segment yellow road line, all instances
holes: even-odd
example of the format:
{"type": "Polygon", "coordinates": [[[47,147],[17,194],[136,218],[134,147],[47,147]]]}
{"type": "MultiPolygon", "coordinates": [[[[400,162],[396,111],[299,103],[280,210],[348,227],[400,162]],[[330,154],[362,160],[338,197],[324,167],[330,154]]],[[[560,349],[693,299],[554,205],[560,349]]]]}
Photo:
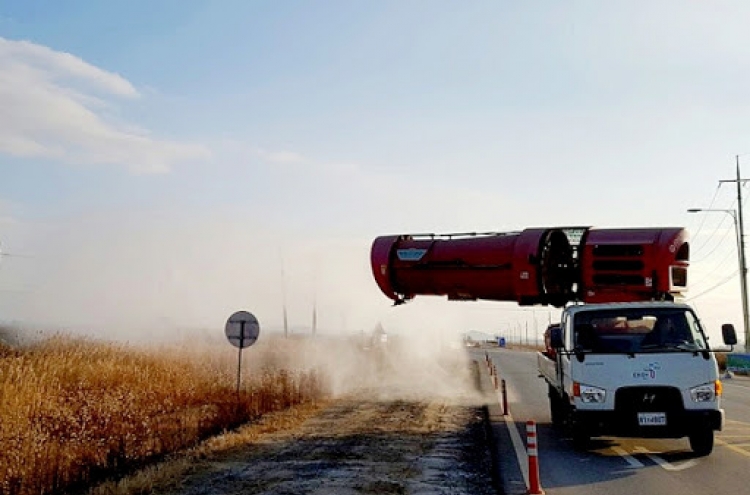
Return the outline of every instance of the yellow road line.
{"type": "Polygon", "coordinates": [[[717,439],[716,442],[720,445],[724,446],[744,456],[749,457],[750,457],[750,451],[748,451],[736,446],[723,441],[721,439],[717,439]]]}

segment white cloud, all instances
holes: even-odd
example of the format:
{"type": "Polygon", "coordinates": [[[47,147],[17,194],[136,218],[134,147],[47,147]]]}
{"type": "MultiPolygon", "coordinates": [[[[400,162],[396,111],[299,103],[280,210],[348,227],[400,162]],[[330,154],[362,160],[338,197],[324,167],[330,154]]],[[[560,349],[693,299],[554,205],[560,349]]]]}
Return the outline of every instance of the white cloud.
{"type": "Polygon", "coordinates": [[[0,106],[2,113],[0,120],[0,152],[20,157],[39,157],[59,160],[71,164],[125,165],[134,173],[163,173],[181,161],[206,158],[210,152],[203,146],[156,138],[142,129],[108,118],[107,113],[113,107],[115,98],[135,99],[140,96],[134,86],[121,76],[96,67],[75,56],[26,41],[9,40],[0,37],[0,106]]]}
{"type": "Polygon", "coordinates": [[[121,96],[134,97],[138,96],[136,89],[126,80],[119,75],[105,71],[89,64],[79,58],[67,53],[55,51],[49,48],[26,41],[16,41],[0,38],[0,56],[4,59],[21,61],[29,68],[34,69],[52,78],[58,78],[71,77],[80,79],[89,83],[106,92],[121,96]]]}
{"type": "Polygon", "coordinates": [[[305,164],[310,163],[310,160],[298,153],[291,151],[284,150],[278,151],[270,151],[263,149],[258,149],[257,154],[264,160],[272,163],[285,165],[290,164],[305,164]]]}
{"type": "MultiPolygon", "coordinates": [[[[343,162],[321,161],[291,150],[270,150],[263,148],[251,148],[251,154],[257,155],[263,161],[274,165],[303,167],[314,172],[320,172],[330,174],[351,174],[360,173],[362,168],[359,164],[351,162],[343,162]]],[[[240,143],[233,143],[229,145],[235,150],[242,150],[244,146],[240,143]]]]}

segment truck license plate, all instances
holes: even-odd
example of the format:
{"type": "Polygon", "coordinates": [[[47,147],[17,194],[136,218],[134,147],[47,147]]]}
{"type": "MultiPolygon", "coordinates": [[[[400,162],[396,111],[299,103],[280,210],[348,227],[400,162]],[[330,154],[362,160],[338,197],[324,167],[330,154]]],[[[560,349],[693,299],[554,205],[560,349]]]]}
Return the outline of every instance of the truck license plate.
{"type": "Polygon", "coordinates": [[[666,413],[662,412],[648,413],[642,413],[638,413],[638,421],[640,426],[664,426],[667,424],[666,417],[666,413]]]}

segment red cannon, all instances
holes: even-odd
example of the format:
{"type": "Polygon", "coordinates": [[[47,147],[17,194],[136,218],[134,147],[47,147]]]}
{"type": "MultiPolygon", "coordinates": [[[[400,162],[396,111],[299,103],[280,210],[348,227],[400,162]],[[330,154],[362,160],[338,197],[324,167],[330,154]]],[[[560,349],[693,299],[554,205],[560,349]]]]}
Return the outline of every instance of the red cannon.
{"type": "Polygon", "coordinates": [[[686,230],[679,228],[601,229],[586,227],[535,228],[509,233],[399,235],[378,237],[373,243],[371,253],[372,274],[383,293],[398,304],[419,295],[444,295],[453,300],[472,300],[481,299],[516,302],[521,305],[551,305],[560,307],[571,301],[602,302],[674,299],[686,289],[689,260],[689,246],[686,230]]]}

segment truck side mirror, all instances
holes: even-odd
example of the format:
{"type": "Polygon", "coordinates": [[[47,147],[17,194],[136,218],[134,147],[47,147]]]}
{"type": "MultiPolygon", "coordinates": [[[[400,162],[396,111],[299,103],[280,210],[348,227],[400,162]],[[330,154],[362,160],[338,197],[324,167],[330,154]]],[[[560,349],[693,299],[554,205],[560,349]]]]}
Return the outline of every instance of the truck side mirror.
{"type": "Polygon", "coordinates": [[[726,345],[733,346],[737,344],[737,338],[735,329],[733,324],[722,324],[722,330],[723,340],[726,345]]]}
{"type": "Polygon", "coordinates": [[[553,349],[559,349],[564,347],[563,338],[562,328],[559,326],[554,326],[550,328],[550,344],[553,349]]]}

